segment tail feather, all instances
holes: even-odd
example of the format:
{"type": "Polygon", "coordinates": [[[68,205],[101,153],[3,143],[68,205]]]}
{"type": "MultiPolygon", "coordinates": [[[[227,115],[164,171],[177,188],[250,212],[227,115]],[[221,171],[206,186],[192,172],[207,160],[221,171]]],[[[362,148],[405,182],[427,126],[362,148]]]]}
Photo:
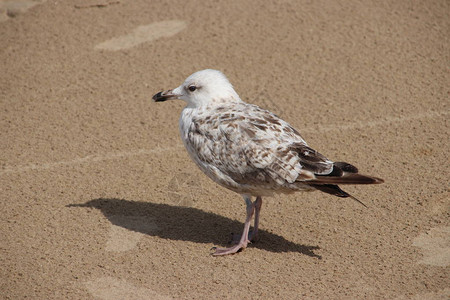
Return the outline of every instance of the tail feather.
{"type": "Polygon", "coordinates": [[[327,174],[315,174],[315,178],[308,181],[308,183],[317,184],[377,184],[385,182],[383,179],[371,176],[358,174],[358,169],[354,166],[348,163],[344,162],[334,162],[332,171],[327,174]]]}
{"type": "Polygon", "coordinates": [[[379,184],[384,182],[384,180],[380,178],[376,177],[358,174],[358,169],[354,166],[345,162],[335,162],[333,165],[333,169],[330,173],[325,175],[319,174],[315,174],[314,178],[307,180],[303,180],[302,183],[310,185],[316,189],[326,193],[345,198],[349,197],[366,207],[368,207],[365,204],[353,196],[342,190],[337,184],[379,184]]]}
{"type": "Polygon", "coordinates": [[[379,184],[384,182],[383,179],[371,176],[363,175],[355,173],[348,173],[344,172],[341,176],[316,175],[315,179],[309,180],[308,179],[308,183],[315,184],[379,184]]]}

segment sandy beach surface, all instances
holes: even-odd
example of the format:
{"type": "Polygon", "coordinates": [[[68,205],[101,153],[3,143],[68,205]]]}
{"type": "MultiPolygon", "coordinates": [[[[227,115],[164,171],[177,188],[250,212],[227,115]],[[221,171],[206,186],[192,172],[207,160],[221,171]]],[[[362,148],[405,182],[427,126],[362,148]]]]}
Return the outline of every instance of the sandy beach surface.
{"type": "Polygon", "coordinates": [[[450,125],[450,1],[213,1],[152,1],[96,0],[62,1],[0,1],[0,209],[0,299],[450,299],[450,210],[449,181],[450,125]],[[353,201],[321,193],[301,193],[265,198],[261,218],[261,240],[234,256],[212,257],[210,247],[228,245],[231,232],[242,232],[246,206],[240,196],[213,183],[190,161],[178,134],[178,119],[184,102],[152,103],[151,98],[156,92],[178,86],[190,73],[207,68],[219,69],[226,74],[243,100],[269,109],[296,127],[310,145],[334,161],[346,161],[359,167],[360,172],[384,178],[385,184],[373,186],[348,186],[345,190],[367,203],[368,209],[353,201]]]}

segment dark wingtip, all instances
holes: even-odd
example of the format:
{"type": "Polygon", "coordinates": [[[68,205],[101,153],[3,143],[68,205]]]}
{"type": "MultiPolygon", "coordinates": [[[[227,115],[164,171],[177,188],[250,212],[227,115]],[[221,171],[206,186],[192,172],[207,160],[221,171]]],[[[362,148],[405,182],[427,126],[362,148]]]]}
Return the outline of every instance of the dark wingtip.
{"type": "Polygon", "coordinates": [[[380,178],[364,175],[353,173],[346,172],[341,176],[329,176],[334,174],[332,173],[328,175],[316,175],[316,178],[312,180],[308,180],[303,182],[310,184],[380,184],[384,182],[384,180],[380,178]]]}
{"type": "Polygon", "coordinates": [[[375,177],[371,177],[369,178],[373,179],[373,184],[379,184],[384,183],[384,180],[380,178],[375,177]]]}
{"type": "Polygon", "coordinates": [[[159,92],[152,97],[152,100],[156,102],[161,101],[165,101],[161,99],[163,98],[162,96],[162,92],[163,91],[159,92]]]}
{"type": "MultiPolygon", "coordinates": [[[[352,178],[355,182],[355,184],[380,184],[384,182],[384,180],[383,179],[371,176],[358,174],[351,175],[347,177],[351,180],[352,178]]],[[[345,184],[345,182],[341,183],[344,184],[345,184]]]]}
{"type": "MultiPolygon", "coordinates": [[[[324,176],[332,177],[337,176],[335,177],[342,176],[344,172],[348,173],[342,177],[346,177],[351,178],[357,181],[359,180],[359,182],[355,182],[355,183],[364,184],[379,184],[384,183],[384,180],[380,178],[371,176],[358,174],[359,171],[358,168],[348,163],[344,162],[335,162],[334,164],[333,171],[329,174],[328,174],[324,176]]],[[[346,182],[342,182],[343,184],[346,182]]]]}

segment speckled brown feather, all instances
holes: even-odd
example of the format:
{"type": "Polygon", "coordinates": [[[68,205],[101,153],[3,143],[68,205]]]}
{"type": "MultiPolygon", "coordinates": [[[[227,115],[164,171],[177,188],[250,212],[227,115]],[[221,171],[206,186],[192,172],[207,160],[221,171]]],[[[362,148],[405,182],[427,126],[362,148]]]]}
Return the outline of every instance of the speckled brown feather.
{"type": "Polygon", "coordinates": [[[260,195],[266,195],[275,192],[289,193],[294,191],[318,189],[323,191],[329,189],[318,187],[318,185],[345,184],[378,183],[380,179],[357,174],[357,168],[344,162],[334,163],[315,150],[309,147],[300,135],[294,128],[274,114],[256,106],[242,102],[236,103],[225,103],[193,109],[186,108],[183,112],[182,119],[188,121],[180,124],[180,128],[187,148],[191,156],[208,176],[218,183],[241,194],[260,195]]]}

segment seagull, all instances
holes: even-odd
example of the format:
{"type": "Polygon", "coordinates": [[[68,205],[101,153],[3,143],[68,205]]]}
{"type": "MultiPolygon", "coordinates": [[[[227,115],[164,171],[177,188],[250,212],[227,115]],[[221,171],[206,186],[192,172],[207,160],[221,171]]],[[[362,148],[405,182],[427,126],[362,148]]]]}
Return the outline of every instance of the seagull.
{"type": "Polygon", "coordinates": [[[309,146],[294,127],[271,112],[243,101],[236,92],[226,76],[218,70],[207,69],[193,73],[177,88],[156,93],[152,98],[155,102],[177,99],[184,100],[187,104],[182,111],[179,123],[179,128],[184,145],[192,159],[207,176],[220,185],[242,195],[246,204],[246,217],[243,233],[235,244],[228,248],[215,248],[214,256],[233,254],[246,248],[249,243],[258,239],[258,229],[262,198],[277,193],[291,193],[299,191],[312,191],[317,190],[343,198],[350,197],[365,206],[365,204],[341,189],[338,185],[345,184],[378,184],[384,182],[381,178],[359,174],[357,167],[345,162],[333,162],[309,146]],[[249,227],[254,216],[254,226],[252,232],[249,227]]]}

